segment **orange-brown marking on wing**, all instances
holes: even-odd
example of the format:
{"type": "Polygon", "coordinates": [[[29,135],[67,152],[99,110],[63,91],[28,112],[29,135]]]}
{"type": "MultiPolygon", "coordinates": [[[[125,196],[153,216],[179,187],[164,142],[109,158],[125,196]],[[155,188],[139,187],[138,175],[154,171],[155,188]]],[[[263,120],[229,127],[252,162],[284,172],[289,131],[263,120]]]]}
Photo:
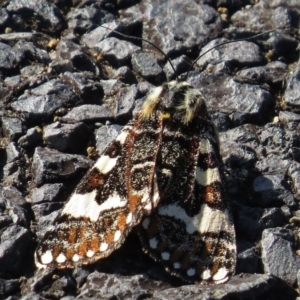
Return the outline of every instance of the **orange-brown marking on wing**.
{"type": "Polygon", "coordinates": [[[69,232],[68,241],[71,245],[72,244],[76,241],[76,238],[77,234],[76,236],[77,231],[76,227],[71,227],[69,232]]]}
{"type": "Polygon", "coordinates": [[[61,249],[60,245],[56,244],[57,245],[54,245],[52,253],[53,257],[56,258],[62,251],[62,247],[61,249]]]}
{"type": "Polygon", "coordinates": [[[75,253],[74,249],[72,248],[74,247],[70,247],[66,249],[66,253],[65,254],[68,260],[71,260],[75,253]]]}
{"type": "Polygon", "coordinates": [[[118,222],[117,220],[117,225],[119,230],[124,231],[124,230],[126,227],[126,215],[122,212],[120,212],[117,216],[118,222]]]}
{"type": "Polygon", "coordinates": [[[80,227],[79,228],[78,239],[84,239],[86,235],[87,227],[88,226],[82,226],[80,227]]]}
{"type": "Polygon", "coordinates": [[[141,197],[140,197],[136,195],[131,195],[133,194],[129,195],[129,208],[130,212],[135,212],[137,207],[138,207],[141,201],[141,197]]]}
{"type": "Polygon", "coordinates": [[[92,188],[96,188],[100,186],[104,183],[104,175],[98,172],[99,173],[94,173],[96,172],[89,174],[88,178],[87,176],[89,187],[92,188]]]}
{"type": "Polygon", "coordinates": [[[95,253],[98,252],[100,243],[100,239],[97,237],[93,237],[90,242],[90,246],[91,250],[95,252],[95,253]]]}
{"type": "Polygon", "coordinates": [[[220,201],[222,195],[221,194],[219,191],[210,186],[207,186],[205,189],[205,202],[208,204],[215,204],[216,201],[220,201]]]}
{"type": "Polygon", "coordinates": [[[113,243],[114,239],[114,234],[112,232],[108,232],[105,236],[105,241],[108,245],[109,244],[113,243]]]}
{"type": "Polygon", "coordinates": [[[84,256],[86,255],[88,246],[87,243],[86,239],[85,241],[84,239],[83,241],[80,245],[79,243],[78,250],[78,255],[85,257],[84,256]]]}

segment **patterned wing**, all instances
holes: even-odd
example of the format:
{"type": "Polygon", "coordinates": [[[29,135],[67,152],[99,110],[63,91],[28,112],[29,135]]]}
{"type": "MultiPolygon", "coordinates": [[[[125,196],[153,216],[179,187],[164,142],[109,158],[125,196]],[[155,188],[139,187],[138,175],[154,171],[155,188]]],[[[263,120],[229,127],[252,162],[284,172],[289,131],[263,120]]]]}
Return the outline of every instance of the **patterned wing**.
{"type": "Polygon", "coordinates": [[[78,185],[75,191],[66,204],[51,229],[47,231],[36,251],[36,265],[43,268],[47,266],[60,268],[77,266],[83,264],[88,264],[108,255],[122,244],[132,227],[139,223],[143,215],[148,215],[157,205],[159,198],[157,192],[155,169],[155,163],[162,135],[162,115],[158,112],[147,118],[141,118],[140,114],[136,114],[132,122],[125,126],[119,136],[110,145],[78,185]]]}
{"type": "Polygon", "coordinates": [[[157,160],[156,170],[158,183],[158,187],[161,199],[155,213],[144,219],[139,229],[139,233],[143,248],[150,256],[161,263],[168,272],[179,277],[188,282],[198,282],[202,284],[226,282],[234,272],[236,259],[235,234],[222,174],[222,163],[219,155],[217,138],[214,127],[209,117],[201,94],[186,83],[174,86],[171,82],[162,92],[159,97],[161,101],[159,109],[168,117],[164,119],[162,144],[157,160]]]}

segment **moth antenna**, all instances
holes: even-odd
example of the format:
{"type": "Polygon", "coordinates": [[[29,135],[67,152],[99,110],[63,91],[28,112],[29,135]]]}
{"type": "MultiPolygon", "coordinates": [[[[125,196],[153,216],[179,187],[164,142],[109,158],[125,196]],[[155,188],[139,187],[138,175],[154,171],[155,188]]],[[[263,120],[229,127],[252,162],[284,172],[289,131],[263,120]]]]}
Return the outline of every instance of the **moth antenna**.
{"type": "Polygon", "coordinates": [[[132,36],[127,35],[115,30],[114,30],[102,25],[99,26],[102,27],[123,37],[130,39],[136,40],[143,41],[149,44],[159,51],[168,61],[170,64],[173,70],[174,74],[176,73],[175,69],[170,59],[167,54],[164,53],[160,48],[150,41],[143,38],[132,36]]]}
{"type": "Polygon", "coordinates": [[[227,44],[233,43],[237,42],[250,40],[259,36],[267,34],[278,30],[277,28],[275,29],[269,30],[262,33],[257,34],[253,36],[246,38],[234,40],[223,42],[209,49],[202,54],[197,57],[191,65],[189,69],[186,74],[185,79],[185,81],[188,77],[188,75],[191,70],[194,66],[197,61],[202,57],[212,50],[227,44]]]}

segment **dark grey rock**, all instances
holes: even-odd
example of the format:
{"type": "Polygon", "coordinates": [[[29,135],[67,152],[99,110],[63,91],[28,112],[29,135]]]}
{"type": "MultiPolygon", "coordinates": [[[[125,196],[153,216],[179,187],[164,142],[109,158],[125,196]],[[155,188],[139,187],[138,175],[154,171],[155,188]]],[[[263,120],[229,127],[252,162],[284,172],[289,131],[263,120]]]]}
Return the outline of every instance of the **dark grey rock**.
{"type": "Polygon", "coordinates": [[[192,63],[189,58],[185,55],[182,55],[177,58],[172,60],[171,61],[173,66],[175,70],[173,70],[173,69],[169,62],[168,61],[164,67],[164,71],[168,79],[168,81],[175,79],[178,75],[190,70],[192,63]]]}
{"type": "Polygon", "coordinates": [[[27,207],[27,202],[20,191],[15,188],[16,187],[10,186],[1,186],[1,196],[4,200],[6,204],[6,207],[12,207],[16,206],[27,207]]]}
{"type": "Polygon", "coordinates": [[[124,66],[116,70],[116,71],[114,75],[116,78],[127,84],[131,84],[130,85],[138,83],[135,77],[135,76],[131,70],[131,69],[126,66],[124,66]]]}
{"type": "Polygon", "coordinates": [[[82,152],[86,147],[88,141],[91,135],[91,131],[85,124],[80,122],[75,124],[65,124],[58,122],[54,123],[44,127],[44,134],[43,136],[45,144],[51,147],[63,152],[78,153],[82,152]],[[80,143],[77,142],[80,141],[80,143]]]}
{"type": "Polygon", "coordinates": [[[19,75],[14,76],[6,77],[4,80],[5,85],[9,87],[11,87],[20,86],[22,81],[22,77],[19,75]]]}
{"type": "Polygon", "coordinates": [[[299,114],[288,111],[280,111],[278,117],[280,122],[284,124],[284,125],[288,125],[288,123],[293,122],[300,123],[300,116],[299,114]]]}
{"type": "Polygon", "coordinates": [[[260,257],[256,254],[255,249],[251,248],[250,248],[238,254],[236,272],[237,274],[242,273],[258,273],[259,271],[260,261],[260,257]]]}
{"type": "Polygon", "coordinates": [[[298,44],[298,40],[290,36],[283,33],[279,32],[276,31],[266,42],[266,47],[267,47],[272,50],[271,55],[275,58],[279,58],[283,55],[287,55],[288,52],[289,54],[289,51],[297,51],[298,44]]]}
{"type": "Polygon", "coordinates": [[[123,86],[123,84],[120,80],[116,79],[111,79],[109,80],[100,80],[100,84],[102,85],[104,93],[106,96],[107,97],[108,95],[112,95],[116,94],[119,89],[123,86]]]}
{"type": "Polygon", "coordinates": [[[35,64],[33,65],[27,66],[21,69],[20,70],[21,76],[26,77],[30,77],[36,75],[40,75],[44,73],[45,69],[45,67],[41,64],[35,64]]]}
{"type": "Polygon", "coordinates": [[[22,53],[24,53],[24,57],[25,56],[27,61],[32,63],[32,61],[39,63],[48,65],[51,61],[51,60],[47,51],[36,43],[31,42],[24,40],[20,40],[15,44],[14,48],[18,50],[22,53]]]}
{"type": "Polygon", "coordinates": [[[28,293],[21,298],[23,300],[45,300],[47,299],[38,294],[33,292],[29,292],[31,293],[28,293]]]}
{"type": "Polygon", "coordinates": [[[109,37],[104,40],[94,44],[95,45],[90,45],[91,48],[101,52],[101,53],[106,60],[114,66],[118,67],[126,64],[129,63],[133,53],[137,52],[140,48],[132,43],[129,42],[124,40],[120,40],[116,38],[112,37],[109,37]]]}
{"type": "Polygon", "coordinates": [[[5,214],[1,214],[0,217],[0,230],[3,230],[1,229],[8,227],[11,223],[12,225],[13,221],[11,217],[5,214]]]}
{"type": "Polygon", "coordinates": [[[300,97],[298,92],[300,88],[300,63],[299,63],[290,76],[288,76],[286,84],[286,89],[284,94],[284,98],[285,104],[288,109],[293,111],[296,112],[300,112],[300,97]]]}
{"type": "Polygon", "coordinates": [[[11,103],[12,108],[17,111],[26,115],[30,119],[35,119],[44,117],[49,118],[55,111],[57,109],[69,103],[76,103],[79,99],[73,91],[71,87],[67,85],[60,82],[59,80],[53,79],[43,84],[38,87],[31,90],[29,94],[24,94],[19,97],[17,101],[11,103]]]}
{"type": "Polygon", "coordinates": [[[232,125],[230,117],[229,118],[228,114],[224,113],[220,112],[222,113],[215,112],[217,113],[211,114],[211,117],[215,126],[216,126],[218,132],[225,132],[233,127],[232,126],[232,125]]]}
{"type": "MultiPolygon", "coordinates": [[[[123,36],[119,36],[121,35],[117,33],[125,34],[130,37],[131,36],[135,36],[141,32],[142,24],[134,20],[131,22],[127,22],[128,20],[122,23],[116,20],[115,21],[111,21],[107,23],[101,24],[107,28],[105,28],[100,26],[89,32],[84,35],[81,40],[84,45],[91,49],[95,47],[97,48],[97,44],[109,37],[126,38],[123,36]]],[[[135,39],[129,39],[131,42],[135,39]]]]}
{"type": "Polygon", "coordinates": [[[269,92],[257,86],[235,82],[230,76],[222,74],[215,75],[204,72],[200,73],[194,71],[189,73],[189,76],[187,81],[200,90],[205,96],[208,109],[213,112],[215,111],[231,113],[233,125],[237,126],[245,123],[260,124],[267,121],[274,112],[275,99],[269,92]],[[222,89],[223,93],[219,93],[222,89]]]}
{"type": "Polygon", "coordinates": [[[139,52],[132,54],[131,62],[133,69],[140,75],[148,81],[156,85],[161,85],[162,83],[166,81],[166,76],[164,73],[162,68],[158,63],[157,59],[154,54],[150,53],[139,52]]]}
{"type": "Polygon", "coordinates": [[[12,73],[12,71],[19,66],[24,59],[24,54],[20,51],[11,47],[8,45],[0,42],[0,71],[8,72],[12,73]]]}
{"type": "Polygon", "coordinates": [[[6,26],[7,23],[9,19],[9,16],[6,9],[5,8],[1,8],[0,11],[0,26],[2,27],[6,26]]]}
{"type": "Polygon", "coordinates": [[[39,27],[44,31],[53,32],[61,30],[64,24],[63,20],[63,16],[61,15],[60,11],[55,5],[48,1],[44,0],[28,0],[24,1],[12,0],[6,8],[8,12],[22,15],[22,11],[26,10],[31,12],[36,18],[42,21],[39,27]]]}
{"type": "Polygon", "coordinates": [[[7,208],[7,212],[14,224],[19,225],[26,228],[29,228],[30,220],[30,216],[27,210],[22,207],[18,206],[14,206],[16,207],[9,207],[7,208]]]}
{"type": "Polygon", "coordinates": [[[47,202],[56,202],[60,201],[63,196],[64,190],[65,192],[64,185],[61,183],[56,183],[52,184],[45,184],[33,191],[31,197],[27,197],[27,201],[33,204],[37,204],[47,202]]]}
{"type": "Polygon", "coordinates": [[[63,59],[59,60],[55,60],[49,65],[51,69],[51,72],[58,74],[66,72],[71,72],[75,71],[75,69],[72,63],[69,59],[63,59]]]}
{"type": "Polygon", "coordinates": [[[262,223],[263,228],[272,228],[281,226],[285,226],[283,225],[288,222],[285,216],[280,208],[275,207],[273,208],[268,208],[264,209],[260,222],[262,223]]]}
{"type": "Polygon", "coordinates": [[[98,129],[95,134],[96,144],[97,149],[100,155],[106,149],[110,142],[111,142],[117,137],[121,130],[122,130],[123,126],[117,125],[105,125],[107,126],[103,126],[98,129]]]}
{"type": "MultiPolygon", "coordinates": [[[[50,226],[52,225],[55,219],[58,215],[60,213],[60,209],[56,210],[53,209],[53,211],[47,214],[43,214],[44,211],[42,209],[40,210],[38,209],[38,205],[34,205],[33,208],[36,206],[37,207],[35,213],[37,214],[35,215],[37,224],[36,228],[36,234],[39,241],[45,234],[49,227],[50,226]]],[[[49,273],[49,269],[44,271],[48,271],[49,273]]]]}
{"type": "Polygon", "coordinates": [[[46,216],[56,211],[61,209],[65,203],[66,202],[55,202],[53,203],[42,203],[33,205],[32,208],[33,213],[36,220],[38,220],[42,217],[46,216]]]}
{"type": "Polygon", "coordinates": [[[243,41],[227,44],[217,47],[216,46],[220,44],[229,41],[225,39],[217,39],[212,41],[202,48],[200,55],[201,55],[208,51],[208,53],[204,55],[198,60],[197,59],[197,64],[201,69],[205,68],[209,64],[215,65],[224,62],[228,62],[232,64],[237,65],[241,67],[244,66],[255,65],[264,63],[264,58],[259,47],[255,44],[251,42],[243,41]],[[207,51],[213,48],[213,50],[207,51]]]}
{"type": "Polygon", "coordinates": [[[17,143],[11,142],[6,146],[6,153],[7,163],[9,163],[15,161],[20,158],[21,155],[16,144],[17,143]]]}
{"type": "Polygon", "coordinates": [[[295,198],[299,201],[300,199],[300,179],[299,175],[300,169],[300,163],[296,162],[292,162],[294,163],[290,165],[287,171],[287,174],[290,178],[292,182],[291,183],[292,185],[295,198]]]}
{"type": "Polygon", "coordinates": [[[3,183],[4,185],[8,186],[12,185],[17,187],[22,186],[22,182],[24,181],[24,171],[18,164],[10,163],[8,165],[4,166],[3,171],[4,174],[8,174],[8,176],[4,178],[3,183]]]}
{"type": "Polygon", "coordinates": [[[154,294],[154,299],[172,299],[176,300],[185,299],[215,299],[213,300],[222,299],[237,299],[241,300],[256,299],[263,300],[267,298],[274,300],[280,300],[283,294],[290,300],[294,299],[297,293],[283,281],[271,275],[251,274],[244,274],[244,275],[232,277],[232,280],[225,285],[204,286],[190,285],[184,286],[179,289],[177,288],[172,288],[156,292],[154,294]]]}
{"type": "Polygon", "coordinates": [[[282,83],[285,79],[288,73],[288,67],[285,63],[278,61],[274,61],[276,62],[271,62],[265,66],[254,67],[242,70],[236,73],[234,79],[240,82],[246,82],[254,84],[266,83],[274,85],[278,85],[282,83]]]}
{"type": "Polygon", "coordinates": [[[37,127],[35,127],[27,130],[27,133],[18,140],[18,143],[20,147],[27,149],[27,148],[31,148],[41,143],[42,141],[43,136],[41,128],[37,127]]]}
{"type": "MultiPolygon", "coordinates": [[[[138,15],[140,20],[145,24],[144,28],[143,37],[152,42],[157,46],[165,53],[169,56],[173,54],[183,54],[187,49],[191,49],[195,47],[203,47],[208,35],[211,38],[216,37],[220,31],[222,22],[220,17],[216,11],[211,7],[188,0],[183,2],[179,0],[174,1],[160,0],[148,0],[122,11],[122,16],[127,18],[136,20],[138,15]]],[[[153,51],[153,47],[146,43],[142,47],[153,51]]]]}
{"type": "Polygon", "coordinates": [[[287,189],[287,183],[284,174],[274,174],[270,175],[263,175],[259,176],[254,180],[253,185],[253,190],[256,196],[254,196],[256,204],[264,207],[273,206],[280,206],[284,203],[288,205],[289,204],[295,204],[292,193],[287,189]]]}
{"type": "Polygon", "coordinates": [[[136,97],[138,91],[136,86],[134,85],[133,85],[129,87],[122,87],[118,92],[115,97],[115,104],[114,113],[115,117],[120,119],[123,118],[128,118],[131,114],[132,111],[134,107],[134,104],[136,97]]]}
{"type": "Polygon", "coordinates": [[[76,92],[77,95],[83,100],[85,104],[101,104],[103,99],[104,94],[102,85],[98,82],[89,78],[88,74],[75,72],[73,73],[69,72],[65,72],[63,76],[62,77],[62,81],[72,86],[76,92]]]}
{"type": "Polygon", "coordinates": [[[1,277],[0,282],[0,295],[4,296],[8,297],[7,296],[19,293],[20,289],[21,282],[17,279],[2,279],[1,277]]]}
{"type": "Polygon", "coordinates": [[[292,300],[297,293],[290,287],[281,280],[270,275],[252,274],[246,274],[242,276],[237,276],[224,285],[203,286],[199,285],[186,285],[179,288],[170,287],[158,282],[152,282],[139,275],[134,276],[130,282],[126,276],[103,274],[95,272],[88,276],[87,281],[82,288],[82,292],[78,296],[79,299],[84,299],[88,297],[92,298],[101,295],[102,299],[111,299],[116,296],[119,299],[145,299],[149,298],[158,299],[167,299],[171,298],[175,300],[190,299],[235,299],[250,299],[249,297],[260,300],[267,298],[275,300],[280,299],[279,295],[285,294],[286,299],[292,300]]]}
{"type": "Polygon", "coordinates": [[[62,121],[68,122],[83,122],[87,121],[87,122],[104,120],[111,119],[114,117],[114,113],[110,110],[106,108],[103,106],[88,104],[84,105],[83,105],[76,107],[75,107],[68,112],[63,118],[62,116],[62,121]]]}
{"type": "Polygon", "coordinates": [[[114,15],[106,11],[99,8],[94,4],[82,8],[78,8],[74,10],[69,12],[66,16],[66,20],[68,24],[68,28],[74,31],[75,33],[80,34],[90,31],[98,24],[101,24],[113,21],[115,19],[114,15]]]}
{"type": "Polygon", "coordinates": [[[164,285],[154,281],[148,283],[148,280],[141,275],[136,275],[129,278],[125,276],[100,273],[96,271],[90,274],[87,278],[86,283],[82,287],[81,292],[78,296],[79,298],[96,297],[96,295],[101,295],[102,299],[110,299],[113,297],[118,297],[118,299],[142,299],[147,296],[152,295],[152,289],[155,288],[160,290],[164,288],[164,285]]]}
{"type": "Polygon", "coordinates": [[[2,127],[4,137],[7,137],[10,141],[14,141],[20,137],[22,135],[23,131],[22,125],[22,121],[18,118],[1,117],[2,127]]]}
{"type": "Polygon", "coordinates": [[[1,232],[0,243],[0,271],[4,273],[9,274],[19,275],[23,273],[26,269],[23,267],[26,265],[26,261],[30,257],[29,250],[30,245],[31,247],[32,240],[30,232],[26,229],[17,225],[12,225],[5,230],[1,232]]]}
{"type": "Polygon", "coordinates": [[[95,73],[95,74],[99,74],[99,70],[95,63],[89,56],[85,54],[80,45],[77,44],[69,40],[61,40],[58,44],[56,49],[56,60],[70,60],[74,68],[81,71],[89,71],[95,73]]]}
{"type": "Polygon", "coordinates": [[[264,157],[260,157],[260,158],[259,162],[258,160],[255,166],[259,172],[266,173],[279,173],[284,174],[289,167],[291,163],[290,160],[282,158],[279,153],[269,153],[268,155],[264,157]]]}
{"type": "Polygon", "coordinates": [[[295,254],[294,249],[294,239],[292,231],[288,229],[276,228],[268,229],[263,231],[262,240],[262,260],[265,272],[270,273],[282,279],[286,282],[292,285],[296,282],[298,268],[295,254]]]}
{"type": "Polygon", "coordinates": [[[219,133],[219,137],[221,144],[221,154],[223,158],[225,164],[232,167],[240,167],[244,166],[249,167],[253,166],[257,160],[256,150],[258,145],[259,145],[259,141],[256,128],[248,125],[240,126],[236,128],[219,133]]]}
{"type": "Polygon", "coordinates": [[[292,16],[292,12],[289,8],[280,6],[281,7],[277,7],[273,12],[272,19],[273,24],[276,24],[276,27],[281,28],[287,28],[291,26],[293,17],[292,16]]]}
{"type": "Polygon", "coordinates": [[[90,166],[90,161],[86,158],[80,155],[70,154],[65,154],[53,149],[43,148],[37,147],[33,156],[32,169],[32,173],[34,182],[38,185],[51,182],[56,181],[60,179],[69,178],[76,176],[79,172],[86,171],[90,166]]]}

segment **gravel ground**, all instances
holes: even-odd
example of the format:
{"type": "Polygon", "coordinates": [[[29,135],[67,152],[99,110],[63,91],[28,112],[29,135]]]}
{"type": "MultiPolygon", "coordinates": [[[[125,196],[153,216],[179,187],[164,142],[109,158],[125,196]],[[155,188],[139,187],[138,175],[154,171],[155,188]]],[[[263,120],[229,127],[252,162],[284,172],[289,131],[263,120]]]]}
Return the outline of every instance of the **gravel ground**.
{"type": "Polygon", "coordinates": [[[263,0],[259,1],[223,0],[151,0],[86,1],[74,0],[2,0],[0,11],[0,122],[0,173],[2,178],[0,193],[0,299],[229,299],[297,299],[300,282],[300,229],[300,176],[300,71],[299,52],[300,4],[298,0],[263,0]],[[128,237],[124,245],[107,258],[89,266],[72,270],[36,270],[33,256],[37,244],[79,181],[95,160],[140,107],[150,89],[185,73],[198,55],[222,42],[245,39],[263,32],[260,36],[215,48],[202,57],[188,74],[187,81],[204,93],[209,111],[219,131],[221,153],[225,166],[229,196],[233,210],[238,252],[236,275],[226,284],[211,286],[189,285],[171,276],[144,254],[134,231],[128,237]],[[100,24],[130,36],[141,37],[152,42],[171,58],[176,74],[162,55],[148,43],[123,37],[100,26],[100,24]],[[277,27],[275,32],[266,32],[277,27]]]}

